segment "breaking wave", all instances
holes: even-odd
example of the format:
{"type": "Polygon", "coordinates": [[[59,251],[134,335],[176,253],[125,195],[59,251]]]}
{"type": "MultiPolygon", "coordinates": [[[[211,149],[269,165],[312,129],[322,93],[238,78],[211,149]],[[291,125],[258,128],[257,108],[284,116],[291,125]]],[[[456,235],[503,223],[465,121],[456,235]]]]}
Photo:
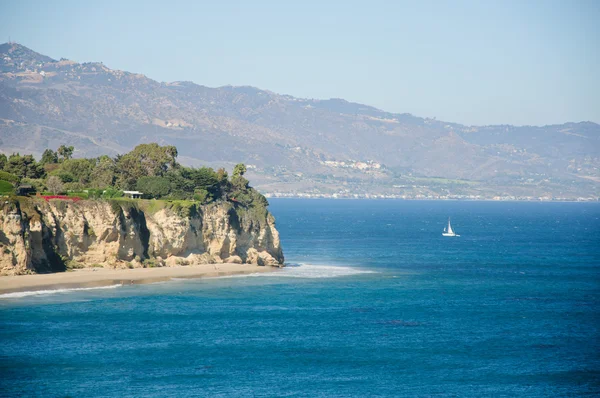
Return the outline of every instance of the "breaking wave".
{"type": "Polygon", "coordinates": [[[318,265],[312,264],[302,264],[300,265],[288,265],[279,272],[264,274],[269,276],[276,277],[306,278],[308,279],[327,278],[331,278],[355,275],[378,273],[375,271],[362,269],[345,266],[318,265]]]}
{"type": "Polygon", "coordinates": [[[103,289],[111,289],[122,286],[119,284],[114,285],[104,286],[99,287],[79,288],[73,288],[46,290],[29,291],[15,292],[10,293],[0,294],[0,299],[9,298],[18,298],[37,295],[41,295],[61,293],[71,292],[78,291],[83,291],[103,289]]]}
{"type": "MultiPolygon", "coordinates": [[[[312,264],[286,264],[286,266],[280,270],[276,270],[273,272],[266,272],[230,275],[207,277],[202,278],[203,280],[218,279],[255,278],[253,277],[270,278],[303,278],[307,279],[330,278],[349,276],[363,274],[379,273],[375,271],[343,266],[318,265],[312,264]]],[[[183,278],[174,278],[171,280],[182,281],[188,281],[191,279],[183,278]]]]}

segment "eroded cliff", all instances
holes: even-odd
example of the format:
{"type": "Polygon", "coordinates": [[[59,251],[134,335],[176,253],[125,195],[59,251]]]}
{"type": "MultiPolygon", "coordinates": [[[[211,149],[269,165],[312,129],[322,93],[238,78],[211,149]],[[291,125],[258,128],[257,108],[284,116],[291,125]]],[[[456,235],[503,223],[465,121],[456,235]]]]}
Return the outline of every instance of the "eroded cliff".
{"type": "Polygon", "coordinates": [[[264,207],[246,207],[228,202],[219,202],[201,206],[189,202],[185,203],[145,200],[94,200],[74,202],[61,200],[46,201],[35,198],[20,198],[4,201],[0,215],[0,274],[7,275],[63,271],[69,268],[92,267],[100,266],[120,268],[186,265],[223,262],[256,264],[271,266],[282,266],[284,259],[274,218],[264,207]]]}

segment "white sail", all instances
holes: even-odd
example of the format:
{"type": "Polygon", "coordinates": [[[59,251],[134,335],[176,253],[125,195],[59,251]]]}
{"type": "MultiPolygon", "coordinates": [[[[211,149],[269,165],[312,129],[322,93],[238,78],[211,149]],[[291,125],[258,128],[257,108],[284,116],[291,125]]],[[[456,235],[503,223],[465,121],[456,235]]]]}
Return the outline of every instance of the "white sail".
{"type": "Polygon", "coordinates": [[[443,236],[450,237],[458,237],[461,235],[456,234],[451,227],[450,218],[448,220],[448,224],[447,228],[445,228],[443,233],[442,234],[443,236]]]}

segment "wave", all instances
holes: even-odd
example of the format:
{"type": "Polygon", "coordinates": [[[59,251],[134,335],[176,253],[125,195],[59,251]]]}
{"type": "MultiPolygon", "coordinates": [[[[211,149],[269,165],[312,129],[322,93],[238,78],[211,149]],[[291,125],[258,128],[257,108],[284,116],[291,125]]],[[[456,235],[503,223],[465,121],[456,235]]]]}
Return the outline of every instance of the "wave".
{"type": "Polygon", "coordinates": [[[313,264],[303,264],[299,265],[289,265],[283,268],[280,272],[265,274],[269,276],[278,277],[305,278],[309,279],[326,278],[331,278],[364,274],[379,273],[375,271],[356,268],[345,266],[317,265],[313,264]]]}
{"type": "MultiPolygon", "coordinates": [[[[287,263],[285,267],[274,272],[265,272],[227,275],[206,277],[201,279],[205,280],[236,279],[239,278],[252,278],[256,277],[265,278],[303,278],[307,279],[330,278],[349,276],[363,274],[379,273],[377,271],[367,270],[344,266],[319,265],[311,264],[291,264],[287,263]]],[[[190,278],[172,278],[173,281],[190,281],[190,278]]]]}
{"type": "MultiPolygon", "coordinates": [[[[258,277],[274,277],[316,279],[321,278],[332,278],[364,274],[378,273],[377,271],[367,270],[345,266],[318,265],[312,264],[289,264],[282,269],[275,272],[266,272],[243,274],[227,275],[203,278],[201,279],[222,279],[235,278],[258,277]]],[[[64,293],[105,289],[112,289],[123,286],[120,283],[114,285],[83,288],[70,288],[46,290],[24,291],[0,294],[0,299],[20,298],[30,296],[64,293]]],[[[189,278],[172,278],[171,281],[183,282],[193,280],[189,278]]],[[[158,283],[167,283],[165,282],[155,282],[158,283]]]]}
{"type": "Polygon", "coordinates": [[[71,292],[78,291],[83,291],[103,289],[111,289],[123,286],[119,284],[115,285],[103,286],[99,287],[79,288],[71,288],[47,290],[28,291],[16,292],[0,294],[0,299],[9,298],[18,298],[36,295],[41,295],[61,293],[71,292]]]}

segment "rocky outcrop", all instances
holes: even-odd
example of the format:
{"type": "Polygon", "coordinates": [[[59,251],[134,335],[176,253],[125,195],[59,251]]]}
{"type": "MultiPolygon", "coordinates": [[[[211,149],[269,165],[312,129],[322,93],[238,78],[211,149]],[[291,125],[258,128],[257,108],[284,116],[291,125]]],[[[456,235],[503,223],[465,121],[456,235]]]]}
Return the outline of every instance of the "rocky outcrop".
{"type": "Polygon", "coordinates": [[[227,202],[221,202],[200,206],[190,202],[136,201],[119,200],[74,202],[61,200],[46,201],[34,198],[21,198],[3,202],[0,214],[0,274],[11,275],[30,273],[63,271],[69,268],[92,267],[143,267],[189,265],[208,263],[245,263],[272,266],[282,266],[284,259],[274,218],[264,207],[247,208],[227,202]]]}

